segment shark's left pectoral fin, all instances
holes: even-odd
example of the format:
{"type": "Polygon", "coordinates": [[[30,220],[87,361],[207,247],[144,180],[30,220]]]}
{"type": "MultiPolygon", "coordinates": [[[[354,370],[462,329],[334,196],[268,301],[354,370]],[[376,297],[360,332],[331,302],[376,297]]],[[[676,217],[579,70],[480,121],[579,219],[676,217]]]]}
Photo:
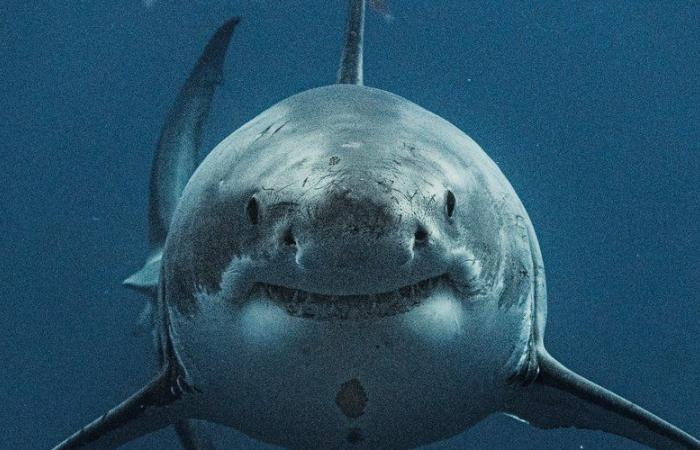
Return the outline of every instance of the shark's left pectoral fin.
{"type": "Polygon", "coordinates": [[[176,372],[165,367],[157,378],[129,398],[78,431],[57,446],[53,450],[81,449],[86,450],[99,450],[114,449],[130,441],[186,419],[185,413],[187,400],[192,391],[185,385],[176,372]]]}
{"type": "Polygon", "coordinates": [[[539,372],[534,382],[515,391],[506,406],[507,412],[525,420],[535,426],[542,428],[555,428],[572,427],[603,431],[625,437],[656,449],[700,449],[700,441],[676,427],[629,401],[593,383],[568,369],[549,355],[545,350],[538,352],[539,372]]]}

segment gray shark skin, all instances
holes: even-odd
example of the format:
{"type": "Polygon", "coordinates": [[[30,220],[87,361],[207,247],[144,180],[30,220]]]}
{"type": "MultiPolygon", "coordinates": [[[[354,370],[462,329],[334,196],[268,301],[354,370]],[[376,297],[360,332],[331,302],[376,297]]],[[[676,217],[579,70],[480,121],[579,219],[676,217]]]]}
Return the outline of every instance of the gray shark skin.
{"type": "Polygon", "coordinates": [[[700,449],[698,440],[634,404],[573,373],[549,355],[543,344],[547,302],[544,267],[534,228],[518,196],[498,167],[471,138],[442,118],[392,93],[362,85],[361,36],[364,8],[362,0],[352,0],[338,84],[309,90],[280,101],[223,140],[201,163],[178,198],[162,250],[155,308],[163,364],[160,374],[143,389],[58,445],[55,449],[112,449],[147,433],[187,419],[198,419],[231,427],[259,440],[289,448],[403,449],[441,440],[462,432],[491,414],[508,413],[543,428],[574,427],[612,432],[657,449],[700,449]]]}
{"type": "Polygon", "coordinates": [[[347,22],[347,28],[345,32],[346,40],[341,57],[341,61],[338,72],[337,79],[337,84],[352,84],[363,85],[363,49],[364,27],[365,1],[350,1],[347,22]]]}

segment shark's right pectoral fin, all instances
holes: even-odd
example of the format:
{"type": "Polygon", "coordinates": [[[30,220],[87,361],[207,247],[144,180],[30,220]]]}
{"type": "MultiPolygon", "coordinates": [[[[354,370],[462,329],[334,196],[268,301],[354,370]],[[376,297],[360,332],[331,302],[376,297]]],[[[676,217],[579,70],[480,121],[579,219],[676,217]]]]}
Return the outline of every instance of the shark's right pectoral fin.
{"type": "Polygon", "coordinates": [[[539,374],[532,384],[517,389],[506,406],[507,412],[516,416],[539,428],[555,428],[572,427],[603,431],[625,437],[656,449],[687,449],[700,450],[700,441],[674,426],[627,400],[595,384],[566,368],[542,349],[538,352],[539,374]]]}
{"type": "Polygon", "coordinates": [[[179,377],[176,372],[165,367],[159,376],[146,386],[123,402],[89,424],[85,426],[57,446],[53,450],[81,449],[86,450],[99,450],[114,449],[128,442],[155,431],[186,419],[186,407],[192,391],[179,377]]]}

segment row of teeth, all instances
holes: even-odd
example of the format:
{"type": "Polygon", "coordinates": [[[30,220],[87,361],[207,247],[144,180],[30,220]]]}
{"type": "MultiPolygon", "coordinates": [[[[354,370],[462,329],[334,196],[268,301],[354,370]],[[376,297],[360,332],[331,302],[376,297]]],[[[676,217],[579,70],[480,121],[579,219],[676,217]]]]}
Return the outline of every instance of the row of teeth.
{"type": "Polygon", "coordinates": [[[440,285],[445,282],[445,276],[440,276],[422,281],[414,285],[403,287],[391,292],[367,295],[328,295],[312,293],[284,287],[259,284],[258,289],[258,294],[281,304],[291,316],[307,318],[324,319],[355,319],[385,317],[405,312],[416,306],[427,297],[440,285]]]}

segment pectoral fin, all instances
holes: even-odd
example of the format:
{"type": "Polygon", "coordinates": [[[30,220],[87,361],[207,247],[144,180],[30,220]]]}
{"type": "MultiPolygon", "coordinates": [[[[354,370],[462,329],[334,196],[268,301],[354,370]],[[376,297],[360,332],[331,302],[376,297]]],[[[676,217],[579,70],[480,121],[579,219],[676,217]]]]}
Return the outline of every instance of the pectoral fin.
{"type": "Polygon", "coordinates": [[[595,384],[566,368],[542,349],[538,352],[539,372],[534,382],[530,385],[518,389],[508,403],[507,412],[525,420],[535,426],[542,428],[555,428],[572,427],[603,431],[625,437],[656,449],[700,449],[700,441],[674,426],[627,400],[595,384]]]}
{"type": "Polygon", "coordinates": [[[104,450],[117,448],[125,443],[147,434],[176,423],[186,418],[186,406],[192,391],[184,384],[175,371],[171,370],[166,367],[159,376],[146,386],[123,402],[81,429],[64,441],[56,446],[53,450],[81,449],[86,450],[104,450]]]}

